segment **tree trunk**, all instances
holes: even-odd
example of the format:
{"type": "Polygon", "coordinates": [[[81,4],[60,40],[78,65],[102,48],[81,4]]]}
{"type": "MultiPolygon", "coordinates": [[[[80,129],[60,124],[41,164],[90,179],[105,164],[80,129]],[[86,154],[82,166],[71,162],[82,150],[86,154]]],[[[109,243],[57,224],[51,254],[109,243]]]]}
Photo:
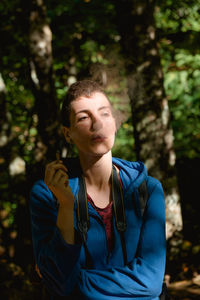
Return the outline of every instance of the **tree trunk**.
{"type": "Polygon", "coordinates": [[[7,98],[6,100],[7,94],[6,87],[2,76],[0,72],[0,170],[4,171],[6,166],[7,169],[9,164],[13,156],[13,146],[15,141],[18,137],[16,133],[12,129],[11,131],[12,116],[8,109],[7,104],[7,98]]]}
{"type": "Polygon", "coordinates": [[[6,145],[8,140],[8,135],[7,131],[9,127],[7,119],[6,99],[6,88],[2,76],[0,72],[0,147],[2,147],[6,145]]]}
{"type": "Polygon", "coordinates": [[[43,0],[32,0],[31,2],[29,22],[29,38],[30,60],[30,74],[32,85],[32,89],[35,99],[35,111],[38,118],[38,131],[40,139],[38,143],[37,142],[36,158],[39,161],[46,157],[53,159],[55,159],[55,152],[57,148],[57,143],[59,135],[59,121],[58,102],[56,98],[53,70],[52,43],[52,33],[49,25],[43,0]]]}
{"type": "Polygon", "coordinates": [[[179,194],[178,190],[175,166],[175,153],[173,147],[173,132],[170,126],[170,116],[168,102],[164,92],[162,71],[156,38],[156,31],[154,21],[154,1],[121,0],[116,2],[117,15],[123,53],[126,60],[126,66],[128,82],[128,88],[132,111],[132,115],[136,152],[138,159],[144,161],[147,167],[149,174],[160,180],[164,188],[166,199],[167,238],[173,235],[174,232],[182,229],[182,220],[179,194]]]}

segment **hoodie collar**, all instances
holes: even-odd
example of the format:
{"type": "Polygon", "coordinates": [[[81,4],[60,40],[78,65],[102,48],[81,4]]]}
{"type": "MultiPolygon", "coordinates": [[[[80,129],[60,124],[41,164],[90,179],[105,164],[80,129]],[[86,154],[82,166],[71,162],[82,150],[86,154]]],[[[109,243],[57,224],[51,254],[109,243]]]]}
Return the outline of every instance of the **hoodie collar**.
{"type": "Polygon", "coordinates": [[[131,162],[121,159],[114,157],[113,156],[112,160],[115,165],[120,169],[120,176],[122,180],[124,188],[128,188],[129,184],[134,185],[135,188],[138,188],[142,182],[146,179],[147,175],[147,170],[145,166],[142,162],[139,161],[135,162],[131,162]]]}

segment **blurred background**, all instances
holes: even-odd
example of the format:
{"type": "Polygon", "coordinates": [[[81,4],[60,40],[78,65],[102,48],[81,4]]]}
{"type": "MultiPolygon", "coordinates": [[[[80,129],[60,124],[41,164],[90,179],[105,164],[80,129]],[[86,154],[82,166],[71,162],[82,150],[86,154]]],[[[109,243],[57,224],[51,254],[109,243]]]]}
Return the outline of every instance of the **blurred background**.
{"type": "MultiPolygon", "coordinates": [[[[34,271],[29,210],[29,196],[31,187],[36,180],[43,177],[45,164],[55,159],[57,150],[66,156],[66,146],[62,134],[60,119],[60,107],[70,84],[81,79],[90,78],[99,82],[104,88],[116,111],[116,117],[120,126],[117,135],[113,155],[128,160],[141,160],[146,164],[149,174],[161,180],[165,191],[167,228],[167,256],[166,279],[174,299],[200,299],[200,242],[199,203],[200,197],[199,184],[200,156],[200,0],[162,0],[158,1],[130,0],[74,0],[70,1],[40,0],[1,0],[0,6],[0,175],[0,288],[2,300],[48,299],[34,271]]],[[[68,155],[76,155],[75,149],[70,149],[68,155]]]]}

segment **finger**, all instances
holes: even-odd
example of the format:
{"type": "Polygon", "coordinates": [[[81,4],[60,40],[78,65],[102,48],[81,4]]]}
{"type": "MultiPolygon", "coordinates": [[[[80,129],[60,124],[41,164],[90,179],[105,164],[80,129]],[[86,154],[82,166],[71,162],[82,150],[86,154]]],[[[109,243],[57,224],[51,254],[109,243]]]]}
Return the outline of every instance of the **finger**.
{"type": "Polygon", "coordinates": [[[69,179],[67,175],[67,177],[64,176],[60,178],[60,184],[62,184],[66,187],[68,187],[69,183],[69,179]]]}
{"type": "Polygon", "coordinates": [[[68,176],[67,173],[60,169],[55,173],[55,174],[53,178],[51,183],[52,185],[56,185],[56,184],[60,183],[61,178],[64,177],[65,177],[65,180],[68,180],[68,176]]]}
{"type": "Polygon", "coordinates": [[[56,161],[57,160],[53,161],[47,164],[46,167],[49,167],[55,164],[56,163],[58,162],[56,161]]]}
{"type": "Polygon", "coordinates": [[[54,160],[56,161],[53,161],[47,164],[46,167],[50,167],[55,165],[56,164],[60,163],[61,164],[64,162],[61,160],[57,161],[59,160],[54,160]]]}
{"type": "Polygon", "coordinates": [[[58,163],[60,160],[60,153],[58,152],[56,152],[56,159],[58,163]]]}
{"type": "Polygon", "coordinates": [[[45,170],[45,180],[44,180],[47,185],[51,183],[54,177],[54,176],[59,169],[62,169],[65,173],[67,172],[67,168],[62,164],[52,165],[53,164],[49,165],[48,165],[45,170]]]}
{"type": "Polygon", "coordinates": [[[56,170],[52,168],[48,168],[47,170],[46,168],[45,175],[45,179],[44,180],[47,185],[51,184],[51,183],[53,180],[54,176],[56,172],[56,170]]]}
{"type": "Polygon", "coordinates": [[[55,161],[50,163],[46,166],[45,171],[45,178],[44,180],[47,185],[49,185],[53,180],[54,176],[58,170],[63,170],[66,174],[68,171],[67,167],[62,164],[63,163],[58,163],[55,161]]]}
{"type": "Polygon", "coordinates": [[[66,172],[69,170],[62,164],[54,164],[56,165],[47,166],[45,170],[46,174],[47,174],[53,170],[55,171],[53,172],[55,172],[60,169],[61,169],[66,172]]]}
{"type": "Polygon", "coordinates": [[[64,170],[59,169],[55,174],[54,177],[54,181],[57,182],[59,181],[61,177],[66,176],[64,177],[68,177],[66,172],[62,171],[64,170]]]}

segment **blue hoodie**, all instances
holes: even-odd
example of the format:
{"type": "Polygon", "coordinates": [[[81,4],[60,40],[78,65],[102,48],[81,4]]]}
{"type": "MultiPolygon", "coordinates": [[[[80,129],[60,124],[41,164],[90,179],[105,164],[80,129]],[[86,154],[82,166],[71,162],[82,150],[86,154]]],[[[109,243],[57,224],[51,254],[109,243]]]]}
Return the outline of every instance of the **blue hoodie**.
{"type": "MultiPolygon", "coordinates": [[[[73,293],[79,293],[78,299],[116,300],[123,299],[158,300],[161,292],[165,268],[166,247],[165,242],[165,206],[163,190],[159,181],[149,176],[143,163],[139,162],[130,162],[113,157],[113,162],[119,169],[122,182],[127,228],[124,235],[125,239],[128,263],[124,267],[123,255],[120,237],[113,219],[114,237],[114,247],[110,254],[108,250],[105,228],[101,218],[92,206],[88,202],[88,208],[90,219],[90,225],[87,237],[87,245],[93,264],[93,269],[86,269],[86,256],[82,241],[78,241],[75,245],[67,244],[56,225],[58,206],[52,193],[42,180],[37,181],[32,188],[30,202],[30,206],[34,255],[45,285],[52,295],[67,296],[73,293]],[[138,193],[138,189],[143,180],[147,181],[149,195],[144,216],[141,215],[138,193]]],[[[81,170],[78,159],[68,159],[64,162],[69,170],[69,184],[75,198],[74,209],[74,228],[77,233],[77,204],[76,199],[79,188],[78,180],[81,170]]]]}

